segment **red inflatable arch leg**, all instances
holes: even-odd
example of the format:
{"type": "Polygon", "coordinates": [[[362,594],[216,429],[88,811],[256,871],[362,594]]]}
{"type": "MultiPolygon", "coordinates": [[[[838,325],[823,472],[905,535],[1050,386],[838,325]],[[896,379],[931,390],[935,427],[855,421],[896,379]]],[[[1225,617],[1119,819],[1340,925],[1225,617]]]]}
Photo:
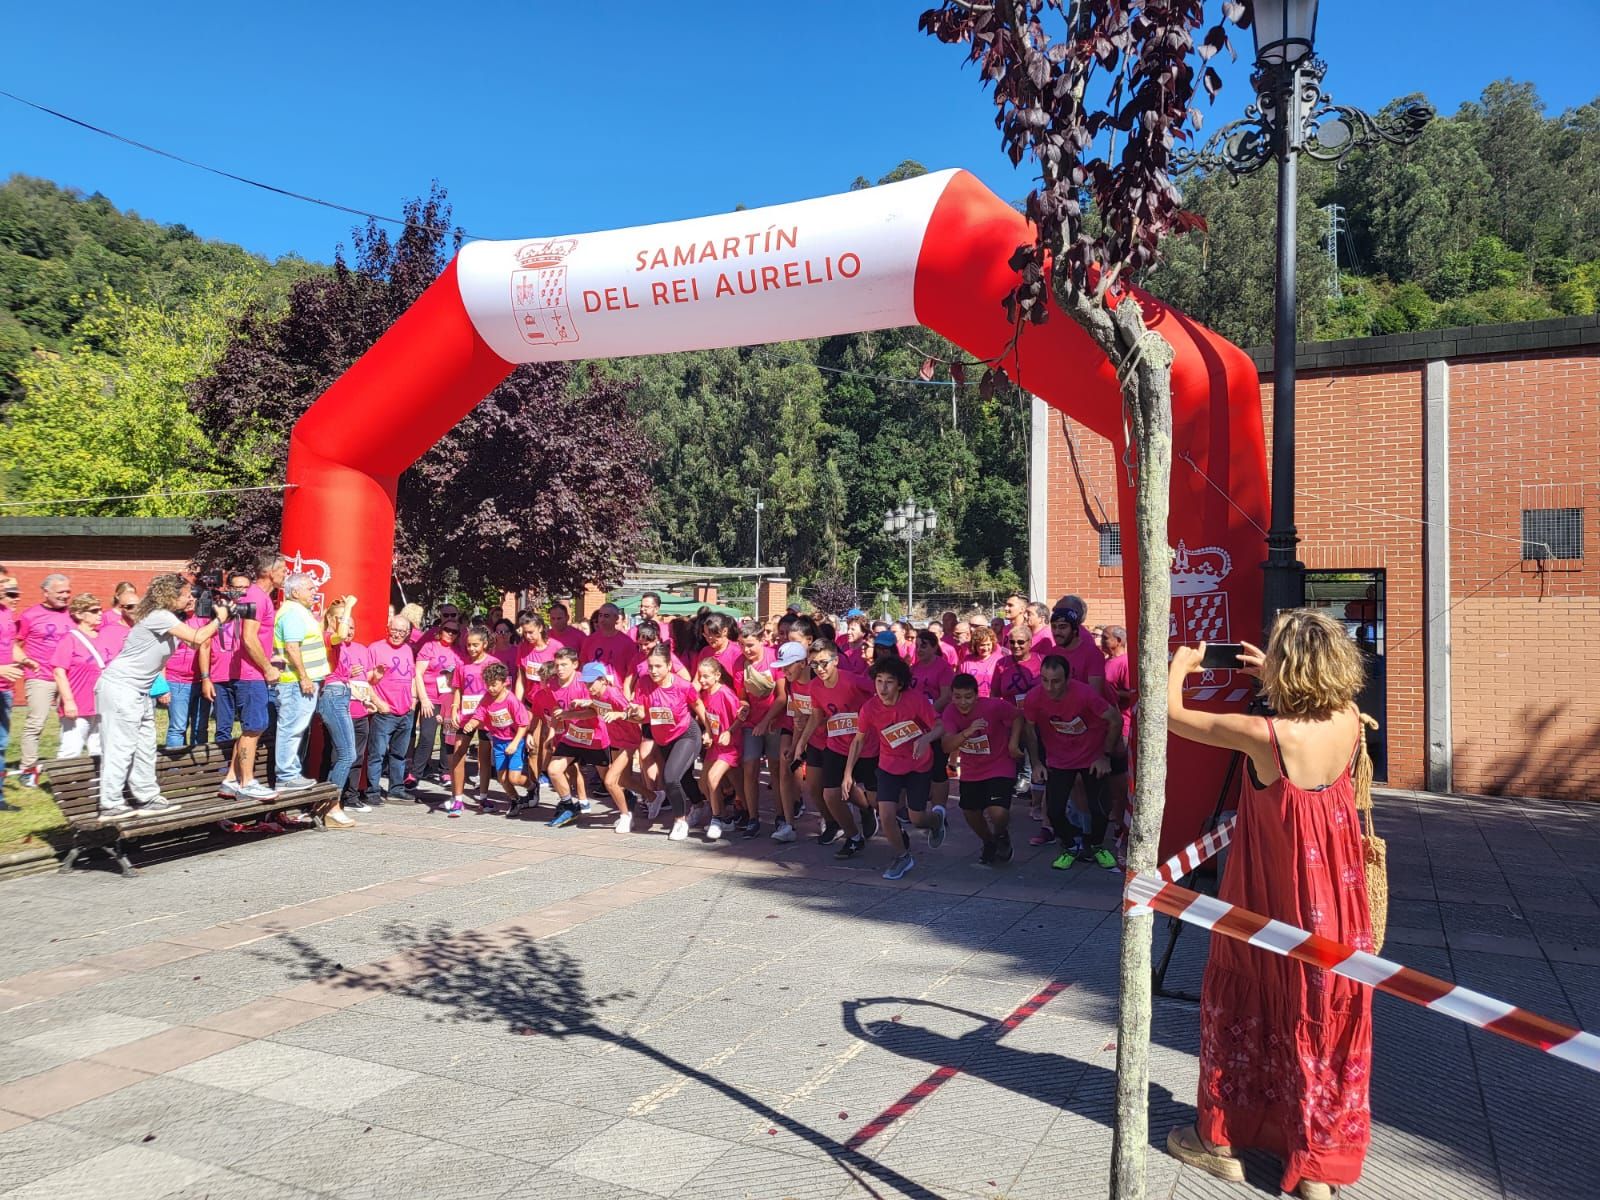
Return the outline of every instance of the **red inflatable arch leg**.
{"type": "MultiPolygon", "coordinates": [[[[1006,261],[1031,235],[1022,217],[965,172],[947,171],[844,195],[657,226],[554,238],[470,244],[390,331],[313,405],[291,434],[283,546],[286,554],[321,575],[324,595],[356,594],[361,637],[378,638],[390,588],[396,487],[399,476],[520,362],[576,360],[753,344],[923,323],[980,358],[999,356],[1012,334],[1000,304],[1016,280],[1006,261]]],[[[1174,450],[1194,461],[1174,465],[1171,528],[1178,559],[1174,572],[1173,640],[1236,640],[1260,630],[1262,534],[1267,508],[1265,460],[1257,373],[1242,350],[1150,297],[1143,297],[1147,323],[1173,345],[1174,450]]],[[[1023,330],[1014,367],[1019,384],[1122,447],[1121,397],[1110,364],[1077,325],[1057,311],[1048,323],[1023,330]]],[[[1226,756],[1179,742],[1172,751],[1164,856],[1192,838],[1216,800],[1226,756]]],[[[1249,697],[1248,681],[1226,672],[1201,680],[1193,695],[1201,703],[1239,708],[1249,697]]],[[[1137,601],[1132,539],[1125,543],[1124,591],[1131,613],[1137,601]]],[[[1125,477],[1119,483],[1119,514],[1131,529],[1132,493],[1125,477]]]]}

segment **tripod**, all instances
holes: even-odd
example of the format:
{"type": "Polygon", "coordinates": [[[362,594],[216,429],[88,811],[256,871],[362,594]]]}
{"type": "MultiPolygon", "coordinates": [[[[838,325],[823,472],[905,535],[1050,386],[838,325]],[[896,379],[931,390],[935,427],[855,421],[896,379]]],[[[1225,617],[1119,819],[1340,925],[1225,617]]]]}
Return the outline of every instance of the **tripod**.
{"type": "MultiPolygon", "coordinates": [[[[1165,977],[1185,923],[1174,917],[1168,917],[1167,943],[1159,961],[1152,974],[1152,987],[1154,996],[1199,1004],[1200,997],[1191,993],[1166,988],[1165,977]]],[[[1230,755],[1229,764],[1216,799],[1212,813],[1201,831],[1202,835],[1216,828],[1233,789],[1243,754],[1237,750],[1230,755]]],[[[1204,863],[1182,879],[1181,886],[1209,895],[1215,895],[1220,879],[1220,874],[1214,863],[1204,863]],[[1200,878],[1204,873],[1210,885],[1202,885],[1200,878]]]]}

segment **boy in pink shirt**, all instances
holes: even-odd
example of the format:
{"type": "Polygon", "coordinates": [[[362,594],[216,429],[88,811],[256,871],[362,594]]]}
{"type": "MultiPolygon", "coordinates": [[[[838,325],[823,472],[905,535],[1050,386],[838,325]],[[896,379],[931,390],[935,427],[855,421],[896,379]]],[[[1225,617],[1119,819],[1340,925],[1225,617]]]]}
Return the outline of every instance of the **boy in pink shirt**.
{"type": "Polygon", "coordinates": [[[1021,755],[1022,717],[1020,709],[1008,699],[979,696],[976,680],[964,672],[952,681],[951,704],[942,712],[943,746],[948,754],[959,756],[960,807],[967,822],[984,844],[979,860],[981,866],[1010,861],[1014,854],[1009,832],[1010,807],[1017,779],[1017,762],[1021,755]]]}
{"type": "Polygon", "coordinates": [[[580,672],[577,652],[565,647],[557,651],[554,663],[556,675],[551,688],[551,697],[556,709],[554,717],[555,744],[549,766],[549,778],[557,796],[556,812],[549,825],[564,825],[575,815],[592,811],[581,769],[587,764],[603,774],[610,765],[610,743],[609,728],[594,707],[588,680],[610,680],[604,663],[585,664],[580,672]]]}
{"type": "MultiPolygon", "coordinates": [[[[810,710],[803,726],[796,732],[793,758],[804,758],[810,783],[812,775],[819,776],[826,822],[817,842],[830,845],[843,832],[845,839],[835,857],[849,858],[860,852],[879,826],[873,798],[843,793],[847,756],[858,730],[859,708],[872,691],[860,677],[840,670],[840,654],[834,642],[818,638],[811,643],[808,656],[812,678],[805,694],[810,710]],[[858,826],[856,810],[859,803],[861,820],[858,826]]],[[[876,784],[876,759],[863,759],[864,768],[869,763],[876,784]]]]}
{"type": "MultiPolygon", "coordinates": [[[[502,662],[492,661],[484,668],[483,675],[486,692],[483,702],[462,721],[461,730],[469,735],[480,729],[487,730],[492,748],[494,773],[507,794],[509,808],[514,810],[520,805],[521,789],[527,782],[524,747],[530,713],[511,691],[509,684],[510,672],[502,662]]],[[[462,800],[452,799],[444,808],[452,816],[458,816],[463,807],[462,800]]]]}
{"type": "Polygon", "coordinates": [[[847,756],[843,789],[849,792],[864,746],[876,742],[878,756],[876,794],[879,821],[896,855],[883,878],[900,879],[916,864],[897,812],[903,794],[911,822],[927,831],[929,848],[938,849],[946,836],[946,812],[943,804],[929,804],[934,760],[932,749],[943,732],[936,710],[924,694],[911,686],[911,672],[904,662],[892,656],[873,664],[872,675],[875,694],[861,706],[856,733],[847,756]]]}

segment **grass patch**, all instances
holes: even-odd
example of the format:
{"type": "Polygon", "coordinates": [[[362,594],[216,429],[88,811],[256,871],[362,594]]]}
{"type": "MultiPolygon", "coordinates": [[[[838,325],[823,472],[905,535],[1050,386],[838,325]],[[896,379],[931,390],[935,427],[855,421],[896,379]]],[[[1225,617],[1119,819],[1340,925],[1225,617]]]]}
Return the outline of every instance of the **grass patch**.
{"type": "MultiPolygon", "coordinates": [[[[20,761],[22,728],[26,718],[25,705],[15,705],[12,710],[11,737],[6,753],[7,776],[4,799],[17,810],[0,812],[0,854],[8,854],[43,846],[63,850],[69,838],[65,821],[51,799],[48,781],[48,764],[59,747],[59,727],[57,715],[51,714],[40,737],[40,759],[47,771],[41,788],[22,786],[18,769],[20,761]]],[[[164,742],[167,721],[167,710],[159,705],[156,710],[156,745],[164,742]]]]}

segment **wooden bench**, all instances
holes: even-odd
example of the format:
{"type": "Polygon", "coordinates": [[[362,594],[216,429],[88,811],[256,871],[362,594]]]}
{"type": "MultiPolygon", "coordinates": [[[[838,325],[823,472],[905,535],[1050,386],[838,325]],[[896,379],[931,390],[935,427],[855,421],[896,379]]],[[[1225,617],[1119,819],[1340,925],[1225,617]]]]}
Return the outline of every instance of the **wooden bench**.
{"type": "MultiPolygon", "coordinates": [[[[306,790],[281,794],[269,803],[217,793],[228,759],[222,747],[211,744],[170,749],[157,747],[156,773],[160,794],[179,807],[145,815],[135,809],[102,821],[99,812],[99,756],[87,756],[47,761],[44,765],[53,800],[67,821],[73,839],[59,871],[69,873],[83,850],[102,850],[114,857],[124,877],[138,874],[128,858],[128,844],[139,839],[229,820],[254,820],[282,810],[313,807],[337,798],[336,790],[325,782],[306,790]]],[[[255,770],[256,778],[266,780],[270,774],[270,742],[264,738],[258,748],[255,770]]]]}

